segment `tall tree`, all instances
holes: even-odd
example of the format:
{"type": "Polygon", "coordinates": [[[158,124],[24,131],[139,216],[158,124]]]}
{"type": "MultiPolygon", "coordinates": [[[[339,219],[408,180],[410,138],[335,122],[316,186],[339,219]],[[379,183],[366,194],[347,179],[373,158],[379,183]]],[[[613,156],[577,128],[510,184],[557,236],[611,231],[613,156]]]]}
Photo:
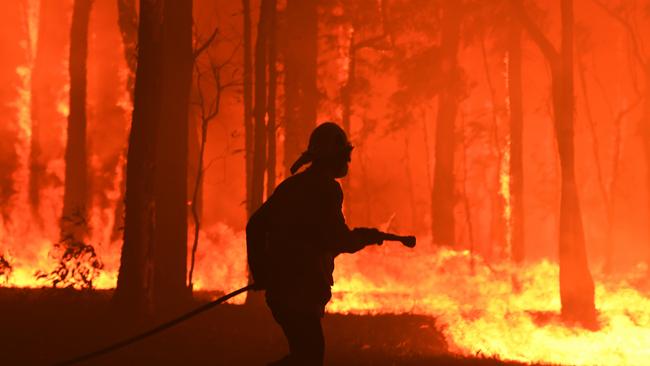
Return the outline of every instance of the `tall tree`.
{"type": "MultiPolygon", "coordinates": [[[[257,31],[257,36],[255,48],[255,82],[254,95],[255,99],[254,114],[252,182],[251,181],[250,208],[252,213],[262,205],[264,198],[265,176],[267,184],[267,197],[271,194],[275,183],[275,119],[276,115],[275,106],[277,72],[275,68],[276,55],[275,32],[273,28],[275,23],[277,0],[262,0],[260,7],[260,14],[257,31]]],[[[246,300],[247,304],[256,306],[262,303],[262,298],[257,294],[249,294],[246,300]]],[[[249,277],[249,281],[253,279],[249,277]]]]}
{"type": "Polygon", "coordinates": [[[160,32],[162,0],[141,2],[138,31],[138,58],[134,91],[134,105],[127,157],[127,174],[125,198],[125,215],[124,242],[122,250],[120,267],[114,301],[120,310],[131,311],[136,314],[152,312],[154,307],[153,294],[153,272],[155,268],[153,257],[155,250],[155,218],[154,179],[156,140],[157,127],[160,114],[159,108],[161,100],[160,90],[162,82],[159,76],[161,72],[160,60],[162,43],[160,32]]]}
{"type": "Polygon", "coordinates": [[[559,52],[528,16],[520,0],[509,0],[524,28],[541,51],[550,67],[551,73],[552,102],[554,115],[555,131],[560,162],[561,176],[560,216],[559,231],[560,293],[563,317],[568,320],[579,322],[587,326],[596,326],[596,313],[594,295],[594,285],[588,265],[580,205],[575,178],[574,115],[573,46],[573,28],[574,24],[573,7],[573,0],[561,0],[561,44],[559,52]]]}
{"type": "Polygon", "coordinates": [[[271,195],[276,186],[276,177],[277,149],[276,145],[277,113],[276,108],[278,72],[276,67],[277,59],[277,0],[271,0],[269,6],[269,18],[267,42],[268,44],[268,89],[267,112],[268,117],[267,126],[267,143],[268,147],[267,168],[267,197],[271,195]]]}
{"type": "Polygon", "coordinates": [[[134,313],[167,312],[179,307],[189,294],[186,283],[187,233],[187,124],[193,56],[192,51],[192,2],[179,0],[150,0],[141,2],[138,38],[138,59],[135,86],[133,119],[130,136],[127,169],[126,210],[124,242],[117,288],[114,297],[116,304],[122,309],[134,313]]]}
{"type": "Polygon", "coordinates": [[[284,160],[285,174],[289,173],[289,168],[306,147],[309,136],[316,123],[318,102],[317,77],[317,46],[318,24],[317,0],[287,0],[286,15],[287,24],[284,57],[285,78],[284,83],[285,96],[284,147],[284,160]]]}
{"type": "Polygon", "coordinates": [[[67,143],[65,153],[65,181],[63,203],[63,209],[61,225],[62,237],[81,241],[87,228],[86,220],[88,193],[88,179],[86,141],[87,119],[86,113],[88,29],[92,0],[75,0],[74,4],[70,37],[71,41],[70,46],[69,66],[70,82],[70,112],[68,117],[67,136],[67,143]]]}
{"type": "Polygon", "coordinates": [[[251,13],[250,0],[242,0],[243,14],[243,94],[244,119],[245,141],[245,160],[246,182],[246,199],[247,217],[253,213],[251,193],[252,195],[253,161],[253,136],[252,107],[253,78],[252,61],[252,34],[251,13]]]}
{"type": "Polygon", "coordinates": [[[267,100],[267,76],[266,72],[268,59],[267,54],[268,49],[267,44],[269,25],[271,0],[262,0],[260,9],[260,13],[255,50],[255,88],[254,92],[255,96],[254,117],[254,144],[253,171],[251,199],[252,210],[255,211],[262,204],[264,197],[264,180],[266,169],[266,153],[267,143],[266,120],[267,110],[266,106],[267,100]]]}
{"type": "Polygon", "coordinates": [[[445,87],[441,89],[438,98],[438,107],[436,123],[435,163],[432,199],[432,232],[434,242],[439,245],[453,245],[455,241],[455,223],[454,214],[455,198],[454,179],[455,145],[454,140],[456,116],[460,98],[460,67],[457,59],[460,40],[460,26],[463,5],[461,1],[448,0],[443,2],[441,26],[441,42],[440,46],[441,68],[440,76],[445,87]]]}
{"type": "Polygon", "coordinates": [[[162,87],[161,110],[156,147],[155,191],[156,207],[156,248],[155,255],[156,267],[154,278],[154,296],[158,304],[175,304],[178,300],[178,296],[186,294],[187,250],[187,211],[188,129],[189,102],[193,65],[192,28],[192,1],[182,0],[165,0],[164,5],[162,31],[163,42],[162,57],[162,87]]]}

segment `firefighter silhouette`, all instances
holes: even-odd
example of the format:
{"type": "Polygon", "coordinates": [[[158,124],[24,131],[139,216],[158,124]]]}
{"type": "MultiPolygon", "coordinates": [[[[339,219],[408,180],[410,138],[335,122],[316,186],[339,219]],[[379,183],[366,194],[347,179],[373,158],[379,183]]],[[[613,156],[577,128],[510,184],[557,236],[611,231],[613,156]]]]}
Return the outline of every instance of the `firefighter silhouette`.
{"type": "Polygon", "coordinates": [[[336,178],[342,178],[347,174],[353,148],[343,130],[336,123],[326,122],[315,128],[310,137],[308,148],[291,167],[292,176],[283,181],[269,198],[251,217],[246,228],[249,267],[257,290],[266,290],[266,301],[276,321],[283,330],[289,345],[289,355],[270,365],[322,365],[324,356],[324,339],[321,322],[325,306],[330,299],[333,282],[334,258],[341,253],[354,253],[371,244],[382,244],[385,235],[376,229],[368,228],[349,229],[342,213],[343,192],[336,178]],[[310,164],[308,168],[296,174],[304,164],[310,164]]]}

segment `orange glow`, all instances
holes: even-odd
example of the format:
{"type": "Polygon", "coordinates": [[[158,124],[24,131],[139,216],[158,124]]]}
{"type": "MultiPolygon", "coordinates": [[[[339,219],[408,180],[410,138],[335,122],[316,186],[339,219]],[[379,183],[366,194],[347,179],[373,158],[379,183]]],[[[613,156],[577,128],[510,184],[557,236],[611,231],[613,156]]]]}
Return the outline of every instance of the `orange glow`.
{"type": "MultiPolygon", "coordinates": [[[[412,313],[434,317],[453,353],[464,355],[480,354],[505,360],[583,365],[644,365],[650,361],[650,293],[646,255],[650,258],[646,164],[637,121],[647,116],[637,107],[621,117],[620,187],[614,188],[612,235],[617,246],[615,273],[607,277],[599,272],[603,251],[603,209],[599,191],[595,187],[592,148],[582,134],[588,106],[601,144],[602,166],[608,166],[613,145],[608,139],[615,119],[623,112],[616,107],[632,105],[640,90],[649,87],[635,79],[638,66],[629,66],[628,51],[603,46],[623,43],[627,35],[600,12],[592,14],[591,2],[579,2],[581,21],[592,26],[596,41],[589,53],[586,81],[592,100],[588,103],[576,87],[576,174],[591,268],[595,281],[600,330],[591,331],[564,324],[560,318],[557,256],[559,177],[553,122],[549,109],[550,84],[543,58],[524,36],[524,196],[526,260],[520,265],[511,264],[512,217],[510,136],[503,138],[500,154],[495,154],[490,132],[494,107],[499,132],[505,131],[510,111],[508,84],[508,54],[488,42],[489,65],[495,81],[494,102],[482,81],[486,72],[475,49],[467,45],[459,51],[463,78],[467,79],[458,113],[465,126],[467,213],[455,206],[457,232],[472,231],[472,255],[468,238],[450,248],[436,248],[430,239],[431,205],[438,92],[424,81],[432,72],[407,70],[404,76],[381,68],[398,62],[384,59],[394,45],[410,37],[416,40],[403,54],[413,56],[429,40],[425,34],[399,34],[376,49],[368,46],[356,54],[350,137],[355,145],[344,203],[352,214],[345,219],[354,227],[374,227],[418,236],[418,247],[411,251],[392,243],[337,258],[333,297],[326,310],[331,313],[356,314],[412,313]],[[492,260],[493,202],[503,199],[501,218],[505,228],[505,256],[492,260]],[[417,87],[394,98],[402,77],[417,87]],[[426,88],[411,105],[401,100],[426,88]]],[[[12,272],[0,276],[1,286],[35,288],[55,285],[52,281],[35,274],[48,273],[58,265],[61,253],[56,250],[62,206],[64,175],[65,120],[69,113],[69,82],[53,83],[52,109],[57,112],[56,131],[40,131],[52,145],[43,169],[49,180],[38,188],[39,206],[30,206],[30,157],[32,152],[33,116],[34,59],[38,42],[39,0],[29,0],[26,13],[28,26],[21,43],[27,61],[11,66],[17,77],[16,99],[1,101],[16,108],[6,119],[17,136],[11,141],[17,160],[10,177],[13,192],[2,208],[9,214],[0,216],[0,256],[10,264],[12,272]]],[[[88,66],[88,164],[91,187],[86,244],[92,245],[104,268],[90,270],[94,289],[111,289],[116,286],[122,242],[119,208],[125,175],[127,139],[133,105],[126,83],[130,72],[124,59],[116,14],[95,12],[91,22],[88,66]]],[[[241,97],[239,91],[224,91],[220,114],[211,122],[205,159],[201,227],[193,281],[195,290],[213,291],[215,296],[247,285],[245,234],[245,172],[241,97]]],[[[318,112],[318,123],[343,117],[340,94],[350,75],[350,42],[373,38],[380,27],[354,27],[339,19],[335,27],[320,26],[323,53],[319,60],[318,89],[322,94],[318,112]]],[[[283,163],[285,134],[281,90],[278,102],[277,161],[283,163]]],[[[207,54],[216,59],[232,53],[230,42],[216,45],[207,54]]],[[[196,0],[196,18],[205,20],[200,8],[215,8],[210,2],[196,0]]],[[[230,2],[223,14],[239,14],[238,2],[230,2]]],[[[56,286],[83,288],[85,284],[72,280],[56,286]]],[[[330,12],[345,19],[345,6],[339,5],[330,12]]],[[[283,164],[278,162],[277,177],[286,176],[283,164]]],[[[197,34],[206,34],[200,21],[195,22],[197,34]]],[[[190,220],[188,254],[194,238],[190,220]]],[[[429,62],[432,53],[419,61],[428,68],[429,62]]],[[[223,33],[239,26],[224,24],[223,33]]],[[[242,295],[231,302],[241,304],[246,299],[242,295]]],[[[603,170],[606,182],[611,179],[608,169],[603,170]]]]}

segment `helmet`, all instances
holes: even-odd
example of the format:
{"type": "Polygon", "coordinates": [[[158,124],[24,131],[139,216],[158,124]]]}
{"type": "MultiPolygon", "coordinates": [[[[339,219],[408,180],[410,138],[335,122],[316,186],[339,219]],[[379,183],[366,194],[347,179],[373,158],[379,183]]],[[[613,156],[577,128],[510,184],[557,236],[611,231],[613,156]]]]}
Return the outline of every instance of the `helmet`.
{"type": "Polygon", "coordinates": [[[338,156],[338,155],[348,153],[352,150],[352,146],[349,141],[343,129],[335,123],[331,122],[325,122],[315,128],[310,137],[308,149],[307,150],[314,160],[338,156]]]}
{"type": "Polygon", "coordinates": [[[344,159],[348,161],[353,147],[349,141],[344,130],[340,126],[333,122],[324,122],[315,128],[312,132],[310,136],[308,148],[291,167],[291,173],[294,174],[303,165],[310,162],[319,161],[324,161],[340,159],[344,159]]]}

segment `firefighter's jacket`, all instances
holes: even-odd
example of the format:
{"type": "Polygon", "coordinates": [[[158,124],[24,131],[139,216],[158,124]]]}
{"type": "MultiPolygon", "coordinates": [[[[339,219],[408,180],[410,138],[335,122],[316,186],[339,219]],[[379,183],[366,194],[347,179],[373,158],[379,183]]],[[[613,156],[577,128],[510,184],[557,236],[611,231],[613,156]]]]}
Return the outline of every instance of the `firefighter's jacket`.
{"type": "Polygon", "coordinates": [[[266,290],[267,302],[271,304],[278,304],[299,311],[314,311],[322,314],[325,305],[331,297],[331,287],[333,283],[334,258],[341,253],[353,253],[372,243],[380,242],[377,230],[361,228],[350,230],[346,224],[342,211],[343,194],[340,185],[335,179],[327,177],[314,167],[310,167],[305,171],[290,177],[281,183],[265,203],[251,216],[246,229],[249,266],[256,284],[266,290]]]}

